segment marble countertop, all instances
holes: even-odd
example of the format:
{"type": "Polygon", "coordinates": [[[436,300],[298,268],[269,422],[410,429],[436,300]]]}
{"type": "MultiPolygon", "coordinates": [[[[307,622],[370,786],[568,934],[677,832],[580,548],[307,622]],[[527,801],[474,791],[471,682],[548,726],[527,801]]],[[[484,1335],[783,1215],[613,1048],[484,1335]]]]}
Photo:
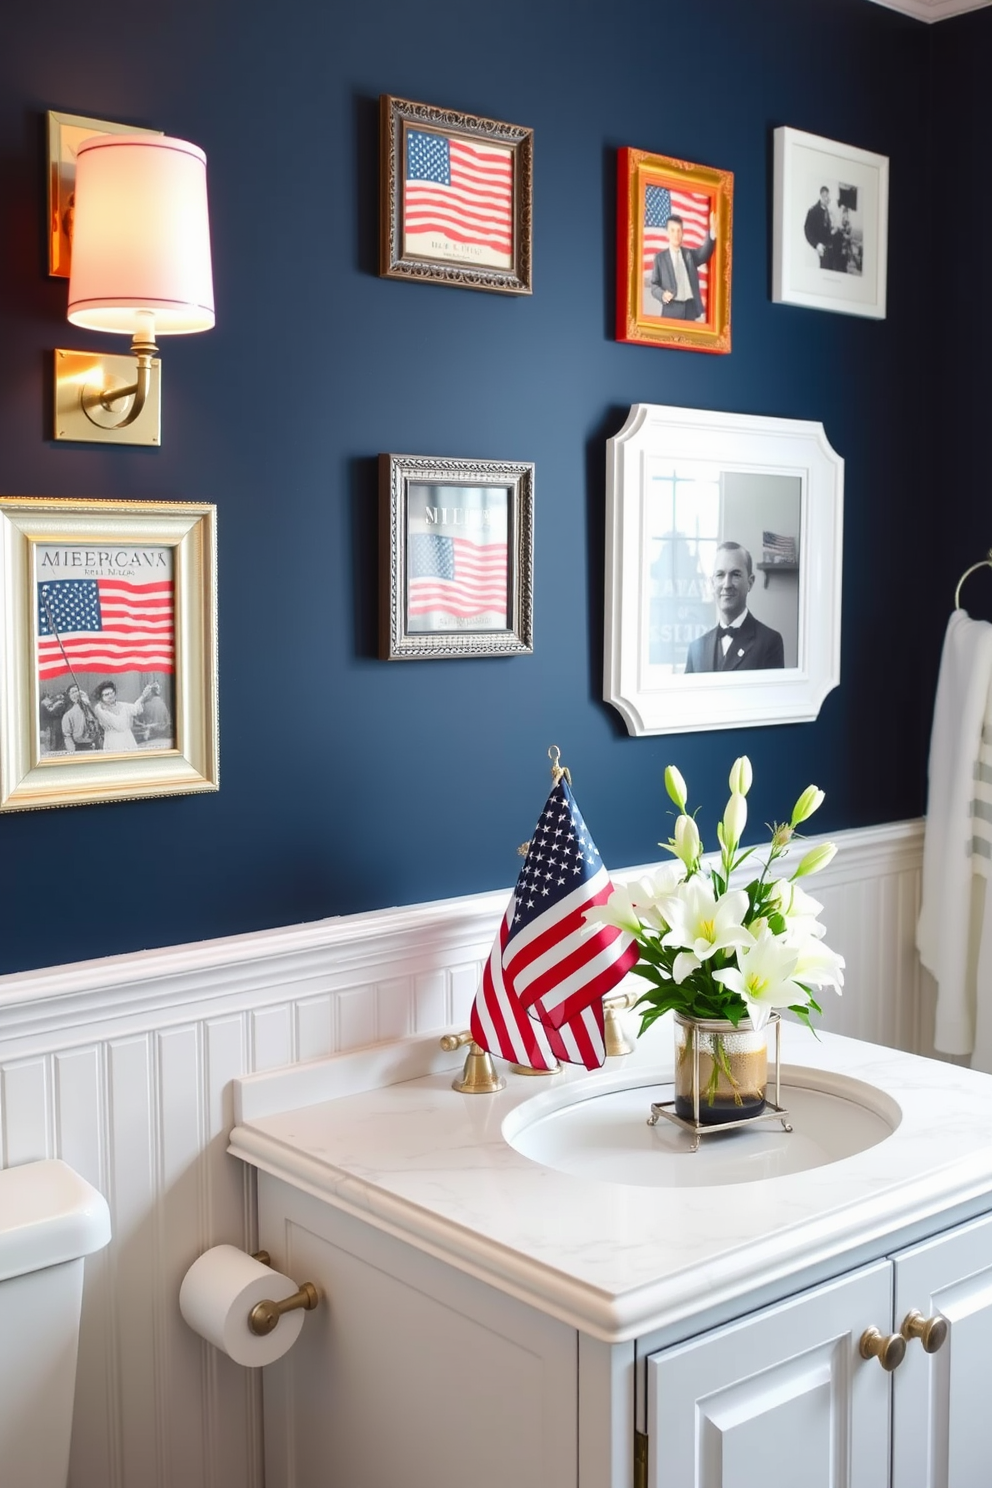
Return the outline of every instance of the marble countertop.
{"type": "Polygon", "coordinates": [[[667,1018],[640,1041],[635,1052],[592,1074],[573,1068],[540,1080],[507,1073],[507,1089],[493,1095],[469,1096],[452,1091],[453,1057],[437,1053],[437,1035],[245,1078],[236,1083],[236,1122],[228,1150],[237,1157],[601,1339],[614,1343],[650,1331],[914,1224],[931,1220],[936,1231],[942,1211],[992,1194],[992,1077],[861,1042],[793,1027],[783,1028],[783,1060],[797,1084],[808,1069],[811,1083],[829,1089],[832,1076],[849,1076],[882,1093],[877,1104],[896,1124],[890,1135],[863,1152],[802,1172],[716,1186],[655,1187],[577,1176],[548,1167],[516,1151],[503,1134],[527,1121],[526,1101],[539,1110],[571,1096],[581,1100],[625,1083],[645,1086],[646,1103],[668,1097],[672,1071],[671,1034],[667,1018]]]}

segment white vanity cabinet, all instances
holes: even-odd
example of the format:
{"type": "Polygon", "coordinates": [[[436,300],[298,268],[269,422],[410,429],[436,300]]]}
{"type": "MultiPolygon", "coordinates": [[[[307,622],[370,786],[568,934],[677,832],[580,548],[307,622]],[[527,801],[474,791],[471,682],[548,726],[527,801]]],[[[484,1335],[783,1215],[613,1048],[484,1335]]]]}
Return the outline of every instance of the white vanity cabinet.
{"type": "Polygon", "coordinates": [[[985,1217],[937,1235],[918,1245],[647,1358],[648,1485],[653,1488],[805,1488],[970,1488],[992,1479],[986,1382],[992,1353],[992,1218],[985,1217]],[[910,1311],[947,1320],[947,1338],[936,1352],[927,1354],[918,1338],[909,1341],[902,1362],[888,1374],[875,1359],[863,1360],[858,1345],[866,1326],[885,1334],[897,1332],[910,1311]]]}
{"type": "MultiPolygon", "coordinates": [[[[627,1061],[597,1075],[565,1071],[535,1096],[533,1080],[511,1074],[495,1096],[458,1096],[427,1037],[237,1081],[230,1153],[258,1169],[259,1241],[280,1271],[317,1285],[323,1299],[287,1356],[263,1372],[267,1488],[587,1488],[984,1488],[992,1483],[987,1381],[992,1377],[992,1077],[825,1034],[817,1041],[793,1029],[786,1032],[785,1085],[865,1102],[886,1114],[886,1131],[852,1154],[776,1175],[761,1144],[739,1145],[757,1159],[724,1172],[685,1152],[657,1180],[649,1146],[647,1182],[617,1177],[608,1166],[588,1176],[525,1156],[512,1143],[528,1113],[593,1101],[619,1089],[648,1093],[671,1074],[646,1037],[627,1061]],[[859,1352],[865,1329],[895,1334],[909,1311],[946,1320],[949,1336],[932,1355],[914,1338],[893,1373],[859,1352]]],[[[636,1113],[630,1138],[649,1129],[636,1113]]]]}

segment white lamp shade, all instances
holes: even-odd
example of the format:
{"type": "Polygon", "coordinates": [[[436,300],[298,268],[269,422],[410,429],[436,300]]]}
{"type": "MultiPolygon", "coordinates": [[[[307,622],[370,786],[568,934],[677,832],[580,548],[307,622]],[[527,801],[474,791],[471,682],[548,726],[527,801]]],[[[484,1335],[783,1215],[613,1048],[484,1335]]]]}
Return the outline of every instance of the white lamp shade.
{"type": "Polygon", "coordinates": [[[69,322],[94,330],[131,334],[147,325],[147,314],[154,315],[155,333],[180,334],[210,329],[215,323],[207,202],[205,153],[192,143],[163,136],[141,135],[105,135],[86,139],[78,149],[68,315],[69,322]]]}

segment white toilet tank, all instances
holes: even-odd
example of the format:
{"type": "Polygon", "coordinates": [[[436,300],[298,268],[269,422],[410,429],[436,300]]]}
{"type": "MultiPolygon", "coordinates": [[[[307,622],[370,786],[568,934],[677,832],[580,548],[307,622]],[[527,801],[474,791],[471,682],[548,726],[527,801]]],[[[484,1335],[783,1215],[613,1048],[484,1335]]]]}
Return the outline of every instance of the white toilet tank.
{"type": "Polygon", "coordinates": [[[109,1212],[104,1197],[64,1162],[52,1159],[0,1170],[0,1481],[4,1488],[65,1488],[68,1469],[79,1324],[82,1296],[84,1256],[105,1246],[111,1238],[109,1212]]]}

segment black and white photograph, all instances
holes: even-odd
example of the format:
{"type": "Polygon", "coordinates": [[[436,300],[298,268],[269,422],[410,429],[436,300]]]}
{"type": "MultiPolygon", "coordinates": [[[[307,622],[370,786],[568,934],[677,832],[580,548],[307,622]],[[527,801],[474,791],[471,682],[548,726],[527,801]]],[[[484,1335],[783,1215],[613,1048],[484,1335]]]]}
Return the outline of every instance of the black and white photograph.
{"type": "Polygon", "coordinates": [[[804,215],[804,236],[816,258],[816,267],[827,272],[861,275],[863,271],[864,251],[864,228],[859,206],[859,188],[847,182],[831,181],[820,185],[816,200],[804,215]]]}
{"type": "Polygon", "coordinates": [[[648,660],[667,675],[780,670],[798,665],[800,594],[799,590],[802,487],[800,476],[709,468],[692,461],[679,465],[656,460],[644,474],[648,484],[647,517],[648,602],[649,610],[648,660]]]}
{"type": "Polygon", "coordinates": [[[607,441],[606,564],[603,697],[620,713],[629,733],[636,736],[806,721],[816,718],[825,695],[839,683],[842,556],[843,459],[831,446],[821,423],[651,404],[634,404],[622,428],[607,441]]]}
{"type": "Polygon", "coordinates": [[[785,127],[775,130],[775,170],[772,280],[774,301],[877,318],[885,317],[888,172],[888,158],[785,127]]]}

